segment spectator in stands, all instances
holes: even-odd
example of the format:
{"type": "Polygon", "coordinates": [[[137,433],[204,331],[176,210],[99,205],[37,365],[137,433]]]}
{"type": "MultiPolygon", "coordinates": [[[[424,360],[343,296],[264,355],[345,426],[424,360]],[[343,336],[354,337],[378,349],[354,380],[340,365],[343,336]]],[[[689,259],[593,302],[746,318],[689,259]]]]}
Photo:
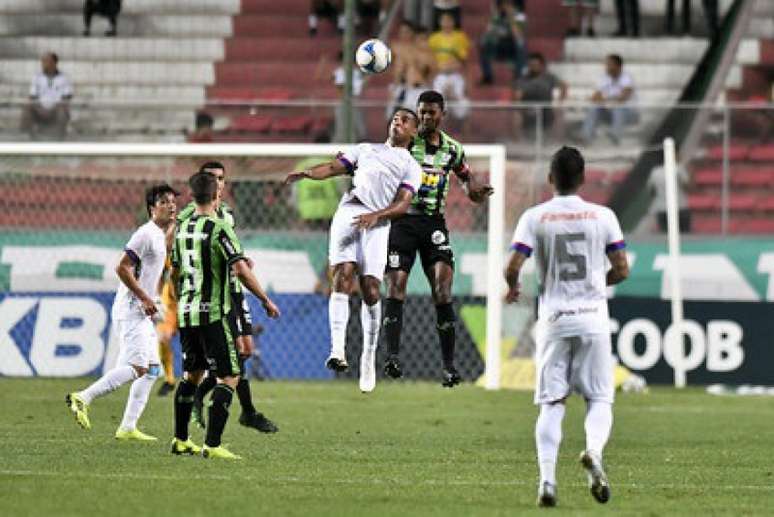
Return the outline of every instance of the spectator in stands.
{"type": "Polygon", "coordinates": [[[380,26],[386,18],[387,10],[387,6],[390,0],[356,0],[355,4],[357,17],[357,24],[361,32],[366,35],[374,35],[378,33],[380,26]]]}
{"type": "Polygon", "coordinates": [[[29,132],[31,139],[37,139],[39,130],[53,130],[56,138],[64,141],[70,116],[69,107],[69,102],[73,94],[73,88],[67,76],[58,70],[58,55],[53,52],[47,52],[41,58],[42,71],[35,75],[32,80],[29,97],[29,103],[23,108],[20,126],[23,132],[29,132]]]}
{"type": "Polygon", "coordinates": [[[433,0],[433,9],[434,19],[433,26],[434,30],[439,30],[441,27],[441,17],[445,14],[452,14],[455,29],[461,29],[461,8],[459,0],[433,0]]]}
{"type": "MultiPolygon", "coordinates": [[[[648,183],[652,196],[653,207],[652,211],[655,212],[659,231],[663,233],[667,233],[666,198],[665,171],[663,166],[657,166],[652,171],[648,183]]],[[[677,173],[678,218],[679,222],[680,232],[691,232],[691,215],[688,206],[685,192],[690,184],[690,178],[689,174],[684,167],[678,165],[677,173]]]]}
{"type": "Polygon", "coordinates": [[[620,141],[624,125],[636,123],[638,119],[638,114],[634,105],[636,98],[635,85],[630,75],[623,70],[623,59],[618,54],[612,54],[606,57],[606,73],[600,82],[598,88],[593,94],[591,100],[596,105],[589,110],[584,121],[581,135],[583,142],[590,142],[594,137],[596,126],[601,117],[610,120],[611,128],[608,134],[612,141],[617,145],[620,141]]]}
{"type": "Polygon", "coordinates": [[[446,99],[450,107],[450,111],[455,119],[465,119],[469,110],[469,102],[465,93],[465,65],[467,61],[470,40],[464,32],[455,28],[455,22],[453,14],[445,11],[440,17],[440,30],[432,34],[427,42],[434,55],[438,72],[433,82],[433,89],[441,93],[446,99]]]}
{"type": "Polygon", "coordinates": [[[343,32],[346,22],[343,14],[342,5],[342,0],[311,0],[310,7],[310,13],[308,18],[309,36],[316,36],[318,27],[318,17],[330,19],[332,23],[335,23],[339,32],[343,32]]]}
{"type": "MultiPolygon", "coordinates": [[[[718,0],[702,0],[708,31],[712,40],[716,37],[719,31],[718,4],[718,0]]],[[[681,34],[686,35],[690,34],[691,30],[691,0],[682,0],[682,21],[681,34]]],[[[673,34],[674,30],[675,0],[667,0],[666,31],[669,34],[673,34]]]]}
{"type": "Polygon", "coordinates": [[[488,85],[494,82],[492,63],[495,59],[512,62],[514,79],[518,79],[522,74],[526,58],[525,27],[526,18],[522,11],[518,11],[513,0],[496,0],[494,12],[480,43],[480,63],[482,75],[481,84],[488,85]]]}
{"type": "Polygon", "coordinates": [[[104,36],[113,37],[117,35],[117,19],[121,9],[121,0],[85,0],[83,11],[84,21],[84,27],[83,36],[90,36],[91,24],[92,18],[94,14],[107,18],[110,26],[104,36]]]}
{"type": "Polygon", "coordinates": [[[434,0],[404,0],[403,7],[403,19],[414,27],[425,29],[430,28],[434,26],[434,0]]]}
{"type": "Polygon", "coordinates": [[[563,0],[563,5],[570,8],[570,27],[566,33],[566,37],[575,37],[583,34],[583,20],[586,19],[586,29],[585,34],[589,37],[595,37],[594,21],[594,17],[599,8],[599,0],[563,0]]]}
{"type": "MultiPolygon", "coordinates": [[[[559,90],[559,101],[564,101],[567,96],[568,88],[567,83],[555,75],[547,71],[545,57],[539,53],[531,53],[528,58],[527,71],[526,75],[515,82],[513,92],[513,100],[517,102],[551,105],[554,98],[554,91],[559,90]]],[[[538,114],[533,108],[515,111],[515,138],[520,140],[522,128],[533,129],[537,126],[538,114]]],[[[540,112],[542,116],[542,126],[544,130],[553,132],[557,136],[557,132],[561,125],[561,121],[556,121],[553,109],[549,107],[543,107],[540,112]]]]}
{"type": "Polygon", "coordinates": [[[418,97],[425,90],[431,88],[436,69],[435,58],[429,46],[427,33],[422,31],[414,31],[410,24],[404,21],[401,25],[399,31],[399,40],[392,46],[394,62],[392,66],[394,81],[390,88],[391,102],[387,104],[386,117],[391,118],[396,108],[403,107],[415,110],[418,97]]]}
{"type": "Polygon", "coordinates": [[[187,136],[187,141],[190,143],[210,143],[214,141],[213,134],[213,127],[214,123],[213,118],[208,112],[197,112],[195,120],[195,130],[187,136]]]}
{"type": "Polygon", "coordinates": [[[640,19],[639,0],[616,0],[615,4],[618,23],[618,29],[614,36],[621,37],[625,37],[630,34],[629,30],[634,38],[639,37],[639,27],[640,19]]]}
{"type": "MultiPolygon", "coordinates": [[[[333,138],[335,142],[345,142],[349,141],[348,137],[345,133],[346,129],[345,124],[345,112],[343,103],[339,103],[336,107],[334,121],[333,138]]],[[[352,108],[352,129],[356,141],[362,141],[366,136],[366,129],[365,120],[359,107],[353,103],[352,108]]],[[[339,94],[339,98],[343,98],[346,79],[346,75],[343,63],[343,52],[339,51],[337,58],[338,64],[332,75],[333,82],[339,94]]],[[[353,100],[358,98],[362,92],[363,84],[363,75],[357,67],[353,67],[352,74],[352,94],[353,100]]]]}

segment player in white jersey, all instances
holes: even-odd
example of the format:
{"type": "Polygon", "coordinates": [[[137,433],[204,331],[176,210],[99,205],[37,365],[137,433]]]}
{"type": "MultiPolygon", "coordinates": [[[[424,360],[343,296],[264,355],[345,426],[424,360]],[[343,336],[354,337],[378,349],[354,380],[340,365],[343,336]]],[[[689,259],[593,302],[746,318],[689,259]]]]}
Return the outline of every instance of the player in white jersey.
{"type": "Polygon", "coordinates": [[[565,410],[565,401],[574,389],[588,401],[585,423],[586,448],[581,454],[581,463],[587,471],[591,493],[598,502],[605,503],[610,499],[610,489],[602,464],[602,453],[612,427],[612,406],[614,394],[612,355],[606,287],[626,280],[629,270],[622,233],[616,215],[608,208],[585,201],[576,194],[584,179],[584,160],[577,148],[563,147],[552,158],[549,179],[556,193],[553,199],[524,211],[517,225],[505,274],[509,289],[505,300],[510,303],[517,301],[520,293],[519,273],[524,261],[534,253],[538,280],[539,305],[538,309],[535,402],[540,408],[535,434],[540,474],[538,501],[539,506],[554,506],[556,502],[556,462],[562,434],[561,425],[565,410]]]}
{"type": "Polygon", "coordinates": [[[353,176],[353,189],[343,196],[331,224],[329,250],[329,263],[333,270],[333,291],[329,299],[329,317],[332,343],[330,356],[326,363],[327,368],[336,371],[345,371],[348,367],[345,354],[346,329],[349,318],[349,298],[357,271],[363,300],[361,311],[361,321],[363,328],[363,349],[360,361],[360,388],[362,392],[372,392],[376,382],[375,359],[381,320],[380,286],[385,270],[390,227],[390,220],[406,213],[421,182],[422,170],[407,149],[417,131],[418,117],[412,110],[400,108],[396,111],[390,124],[388,141],[383,144],[360,144],[345,153],[340,153],[335,160],[304,171],[291,173],[286,180],[286,184],[305,178],[319,180],[348,173],[353,176]]]}
{"type": "Polygon", "coordinates": [[[145,407],[151,389],[160,372],[157,338],[152,318],[158,311],[154,301],[168,251],[168,233],[174,226],[177,193],[170,185],[163,184],[150,187],[146,193],[146,205],[150,220],[137,229],[130,238],[116,268],[120,282],[113,305],[111,315],[114,327],[120,339],[120,351],[116,366],[84,390],[68,394],[66,398],[67,405],[81,427],[88,430],[91,426],[88,416],[88,408],[94,399],[103,396],[133,380],[121,424],[115,434],[116,439],[127,440],[153,441],[157,439],[137,430],[137,422],[145,407]]]}

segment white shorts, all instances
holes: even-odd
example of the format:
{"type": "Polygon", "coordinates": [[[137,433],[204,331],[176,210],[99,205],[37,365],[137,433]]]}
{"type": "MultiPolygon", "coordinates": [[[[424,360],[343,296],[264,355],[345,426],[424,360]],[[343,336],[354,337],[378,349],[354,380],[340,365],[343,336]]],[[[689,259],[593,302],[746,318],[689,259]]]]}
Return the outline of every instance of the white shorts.
{"type": "Polygon", "coordinates": [[[132,365],[147,368],[152,364],[160,364],[157,336],[153,322],[149,316],[145,318],[114,320],[115,329],[120,340],[120,344],[117,365],[132,365]]]}
{"type": "Polygon", "coordinates": [[[614,396],[613,363],[610,334],[598,334],[564,337],[538,338],[536,360],[536,373],[535,404],[552,403],[563,399],[570,395],[573,390],[581,394],[586,400],[613,403],[614,396]]]}
{"type": "Polygon", "coordinates": [[[329,257],[330,267],[340,263],[353,262],[357,264],[361,276],[372,276],[382,281],[387,261],[390,222],[382,223],[368,230],[359,230],[353,224],[354,218],[358,215],[372,211],[363,205],[358,203],[345,202],[339,206],[330,226],[329,257]]]}

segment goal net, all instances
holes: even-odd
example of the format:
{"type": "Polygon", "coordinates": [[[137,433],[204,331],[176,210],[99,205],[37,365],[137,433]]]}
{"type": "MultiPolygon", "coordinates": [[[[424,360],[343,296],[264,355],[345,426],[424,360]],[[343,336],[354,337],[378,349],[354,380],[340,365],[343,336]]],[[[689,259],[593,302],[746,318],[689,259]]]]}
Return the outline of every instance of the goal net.
{"type": "MultiPolygon", "coordinates": [[[[204,161],[219,160],[226,166],[227,202],[234,208],[237,232],[262,284],[275,298],[283,313],[280,321],[267,321],[254,297],[248,296],[255,321],[264,327],[248,372],[266,378],[331,378],[323,364],[329,351],[327,246],[328,224],[342,193],[349,187],[349,177],[319,182],[304,181],[287,188],[281,184],[286,174],[330,159],[345,145],[269,144],[0,144],[0,181],[5,194],[0,201],[0,323],[0,376],[69,376],[98,374],[113,364],[119,346],[110,326],[110,309],[117,284],[114,268],[123,246],[134,228],[145,221],[144,189],[155,182],[167,182],[182,191],[179,207],[189,202],[186,180],[204,161]]],[[[489,388],[498,387],[501,350],[502,269],[504,253],[515,216],[522,211],[528,187],[517,178],[506,187],[506,157],[502,146],[467,146],[465,151],[475,175],[494,184],[495,193],[485,205],[470,204],[459,184],[453,183],[448,199],[447,219],[456,260],[454,285],[455,309],[458,315],[457,365],[466,381],[484,380],[489,388]]],[[[407,379],[438,379],[442,365],[430,288],[418,260],[409,281],[401,353],[407,379]]],[[[347,375],[356,376],[361,344],[360,318],[352,317],[348,331],[347,352],[352,369],[347,375]]],[[[358,314],[360,298],[354,295],[352,315],[358,314]]],[[[379,371],[386,351],[382,342],[378,356],[379,371]]],[[[512,179],[522,176],[508,167],[512,179]]]]}

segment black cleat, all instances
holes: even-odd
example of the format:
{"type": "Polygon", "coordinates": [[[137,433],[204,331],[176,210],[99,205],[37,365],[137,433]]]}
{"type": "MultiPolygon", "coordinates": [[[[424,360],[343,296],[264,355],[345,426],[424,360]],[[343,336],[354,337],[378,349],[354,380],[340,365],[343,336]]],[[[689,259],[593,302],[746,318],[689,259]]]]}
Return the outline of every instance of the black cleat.
{"type": "Polygon", "coordinates": [[[175,384],[171,383],[163,382],[157,391],[157,395],[162,397],[167,395],[175,390],[175,384]]]}
{"type": "Polygon", "coordinates": [[[275,433],[279,430],[277,426],[260,412],[254,413],[242,413],[239,419],[239,423],[244,426],[255,429],[263,433],[275,433]]]}
{"type": "Polygon", "coordinates": [[[344,372],[348,370],[349,366],[345,359],[330,356],[326,362],[325,366],[330,370],[337,372],[344,372]]]}
{"type": "Polygon", "coordinates": [[[191,414],[191,421],[195,423],[200,429],[205,429],[206,425],[205,423],[203,401],[195,397],[193,406],[191,414]]]}
{"type": "Polygon", "coordinates": [[[384,368],[384,374],[389,377],[396,379],[401,378],[403,375],[402,366],[397,355],[390,355],[385,363],[384,368]]]}
{"type": "Polygon", "coordinates": [[[457,370],[453,367],[444,368],[442,375],[442,386],[444,387],[451,388],[460,383],[461,382],[461,378],[457,370]]]}
{"type": "Polygon", "coordinates": [[[537,502],[537,506],[542,507],[555,507],[557,503],[556,486],[546,481],[539,486],[537,502]]]}
{"type": "Polygon", "coordinates": [[[582,465],[587,472],[590,492],[592,496],[598,503],[603,504],[607,503],[611,496],[610,486],[605,472],[600,457],[591,451],[585,451],[581,453],[580,460],[582,465]]]}

